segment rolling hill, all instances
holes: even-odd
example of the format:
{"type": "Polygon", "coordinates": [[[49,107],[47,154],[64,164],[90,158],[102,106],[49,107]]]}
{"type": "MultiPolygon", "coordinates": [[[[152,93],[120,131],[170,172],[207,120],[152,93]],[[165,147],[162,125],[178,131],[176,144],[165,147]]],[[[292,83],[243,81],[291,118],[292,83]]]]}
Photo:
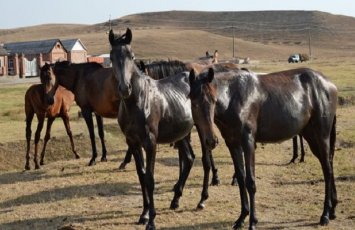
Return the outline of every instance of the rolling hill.
{"type": "MultiPolygon", "coordinates": [[[[314,58],[334,58],[353,57],[355,28],[355,18],[316,11],[263,11],[241,12],[207,12],[185,11],[167,11],[135,14],[112,20],[112,27],[117,32],[124,32],[125,28],[129,27],[133,29],[133,45],[137,57],[146,58],[176,58],[188,60],[204,55],[205,51],[219,49],[220,57],[227,59],[233,56],[233,36],[234,34],[235,56],[277,61],[286,59],[289,54],[295,52],[309,52],[309,40],[311,44],[311,50],[314,58]]],[[[104,22],[92,25],[49,24],[8,30],[0,30],[0,43],[57,38],[80,38],[88,48],[89,54],[108,53],[110,48],[107,40],[108,22],[104,22]]]]}

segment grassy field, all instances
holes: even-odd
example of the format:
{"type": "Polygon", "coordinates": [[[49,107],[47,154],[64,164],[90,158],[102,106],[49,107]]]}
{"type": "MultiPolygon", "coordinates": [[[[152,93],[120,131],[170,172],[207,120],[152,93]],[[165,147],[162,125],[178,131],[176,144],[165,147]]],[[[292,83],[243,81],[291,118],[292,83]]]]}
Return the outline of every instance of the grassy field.
{"type": "MultiPolygon", "coordinates": [[[[0,229],[145,229],[135,224],[141,212],[142,202],[140,188],[133,163],[129,165],[126,171],[119,172],[117,168],[127,149],[123,136],[118,127],[116,120],[104,119],[109,162],[103,163],[99,162],[93,167],[86,166],[92,151],[85,122],[77,115],[79,108],[74,105],[71,110],[71,124],[78,153],[83,157],[79,160],[75,160],[70,150],[70,145],[61,120],[56,120],[52,129],[52,138],[48,145],[45,165],[40,170],[24,171],[25,139],[25,128],[23,102],[24,94],[29,85],[0,85],[0,229]]],[[[306,162],[288,165],[292,151],[291,140],[283,143],[272,145],[258,145],[256,156],[256,172],[257,182],[256,204],[259,229],[318,229],[318,222],[322,211],[324,195],[324,182],[319,163],[306,146],[306,162]]],[[[213,153],[221,180],[221,186],[210,188],[210,197],[206,204],[206,209],[200,212],[195,209],[200,197],[203,173],[200,148],[197,133],[193,130],[192,143],[197,156],[181,200],[180,207],[177,211],[168,210],[173,194],[171,190],[178,176],[178,163],[176,150],[166,145],[159,145],[157,154],[155,199],[158,214],[156,220],[157,228],[174,230],[191,229],[229,229],[238,216],[240,210],[239,189],[230,185],[233,169],[232,162],[225,145],[221,143],[213,153]]],[[[329,226],[321,229],[354,229],[355,223],[355,106],[349,98],[349,105],[338,107],[337,138],[334,166],[339,201],[336,220],[330,222],[329,226]]],[[[245,66],[257,72],[268,72],[302,66],[306,66],[319,70],[329,77],[337,86],[342,97],[350,98],[355,96],[355,69],[354,60],[346,58],[346,61],[315,60],[309,63],[297,64],[287,64],[283,62],[264,62],[245,66]]],[[[32,128],[33,135],[37,123],[35,118],[32,128]]],[[[97,141],[99,151],[101,147],[97,141]]]]}

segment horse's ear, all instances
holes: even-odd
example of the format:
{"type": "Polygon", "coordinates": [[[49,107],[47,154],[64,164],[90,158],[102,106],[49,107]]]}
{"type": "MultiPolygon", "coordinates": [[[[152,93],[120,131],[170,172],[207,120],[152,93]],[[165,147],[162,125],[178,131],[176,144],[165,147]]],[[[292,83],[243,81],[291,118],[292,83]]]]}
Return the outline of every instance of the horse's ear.
{"type": "Polygon", "coordinates": [[[209,68],[207,78],[209,83],[213,81],[212,80],[214,79],[214,72],[213,68],[209,68]]]}
{"type": "Polygon", "coordinates": [[[111,29],[109,33],[109,41],[112,46],[114,45],[115,39],[115,35],[112,29],[111,29]]]}
{"type": "Polygon", "coordinates": [[[132,31],[128,28],[127,27],[125,38],[125,42],[126,44],[130,44],[132,40],[132,31]]]}
{"type": "Polygon", "coordinates": [[[190,72],[189,77],[190,86],[192,84],[192,82],[193,84],[196,79],[195,72],[193,68],[190,72]]]}
{"type": "Polygon", "coordinates": [[[146,67],[145,63],[141,60],[140,61],[140,67],[142,72],[145,72],[146,71],[146,67]]]}

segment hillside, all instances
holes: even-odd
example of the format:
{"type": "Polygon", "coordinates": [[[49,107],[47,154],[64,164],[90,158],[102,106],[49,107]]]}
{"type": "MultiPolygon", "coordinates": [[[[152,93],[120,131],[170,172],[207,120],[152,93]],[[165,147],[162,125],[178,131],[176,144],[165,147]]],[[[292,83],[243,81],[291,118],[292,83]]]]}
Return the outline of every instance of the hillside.
{"type": "MultiPolygon", "coordinates": [[[[166,12],[158,12],[135,14],[112,20],[113,29],[117,32],[123,32],[127,26],[133,29],[135,53],[143,58],[170,58],[191,59],[202,55],[208,50],[219,49],[222,58],[232,58],[233,33],[235,37],[235,56],[244,57],[248,56],[254,59],[283,60],[292,52],[309,52],[309,39],[311,39],[312,54],[315,58],[344,57],[353,57],[355,28],[355,18],[316,11],[265,11],[243,12],[205,12],[183,11],[168,11],[166,12]]],[[[109,22],[105,22],[92,25],[72,25],[52,24],[7,30],[0,30],[0,43],[56,38],[80,38],[85,44],[91,54],[107,53],[109,49],[106,32],[109,28],[109,22]]]]}

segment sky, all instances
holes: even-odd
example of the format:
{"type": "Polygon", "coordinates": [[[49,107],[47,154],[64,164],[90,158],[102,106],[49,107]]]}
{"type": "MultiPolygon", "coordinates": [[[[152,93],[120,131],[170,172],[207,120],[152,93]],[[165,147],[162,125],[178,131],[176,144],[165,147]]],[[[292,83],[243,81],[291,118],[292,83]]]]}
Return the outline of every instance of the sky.
{"type": "Polygon", "coordinates": [[[281,0],[208,0],[127,0],[62,0],[58,1],[36,0],[3,0],[0,5],[0,29],[7,29],[31,26],[50,23],[92,24],[100,23],[106,21],[110,18],[115,19],[131,14],[146,12],[150,12],[174,10],[203,11],[253,11],[276,10],[315,10],[355,17],[355,7],[354,0],[297,0],[293,1],[281,0]]]}

